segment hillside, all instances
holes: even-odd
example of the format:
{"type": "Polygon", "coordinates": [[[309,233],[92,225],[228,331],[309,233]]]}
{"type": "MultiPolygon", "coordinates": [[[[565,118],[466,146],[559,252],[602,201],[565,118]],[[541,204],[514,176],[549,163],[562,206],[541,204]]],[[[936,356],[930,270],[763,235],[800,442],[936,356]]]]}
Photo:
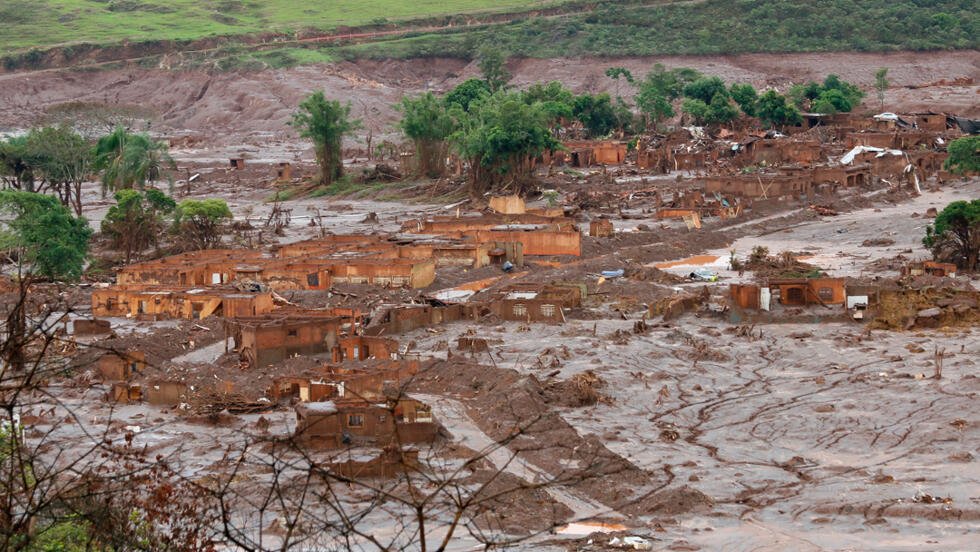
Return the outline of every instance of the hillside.
{"type": "Polygon", "coordinates": [[[326,31],[343,26],[358,26],[441,15],[452,15],[478,11],[504,11],[554,5],[562,2],[554,0],[414,0],[410,2],[399,0],[332,0],[328,2],[298,2],[291,0],[4,0],[0,5],[0,19],[4,24],[4,32],[0,34],[0,51],[7,52],[33,48],[45,49],[54,46],[77,43],[109,44],[121,41],[192,40],[218,36],[232,36],[259,33],[287,33],[307,29],[326,31]]]}
{"type": "Polygon", "coordinates": [[[594,12],[561,18],[534,18],[474,31],[443,36],[428,35],[353,46],[341,51],[349,58],[378,57],[468,56],[477,43],[490,42],[518,57],[534,57],[686,55],[714,55],[721,54],[850,51],[872,51],[977,49],[980,45],[980,13],[975,0],[943,0],[926,2],[914,0],[835,0],[816,2],[805,0],[709,0],[701,2],[680,2],[655,5],[622,6],[604,2],[594,12]]]}
{"type": "Polygon", "coordinates": [[[968,50],[980,48],[980,16],[975,0],[836,0],[821,2],[802,0],[711,0],[688,2],[630,0],[619,2],[484,0],[421,1],[417,2],[348,0],[302,6],[285,0],[175,0],[167,3],[161,0],[8,0],[0,5],[0,20],[7,24],[0,40],[3,68],[8,71],[86,65],[124,60],[147,66],[227,70],[293,66],[339,60],[444,57],[470,59],[480,44],[493,43],[513,57],[548,58],[587,56],[718,55],[723,54],[854,51],[865,52],[968,50]],[[168,54],[181,53],[176,61],[168,54]],[[359,33],[353,41],[347,33],[359,33]]]}

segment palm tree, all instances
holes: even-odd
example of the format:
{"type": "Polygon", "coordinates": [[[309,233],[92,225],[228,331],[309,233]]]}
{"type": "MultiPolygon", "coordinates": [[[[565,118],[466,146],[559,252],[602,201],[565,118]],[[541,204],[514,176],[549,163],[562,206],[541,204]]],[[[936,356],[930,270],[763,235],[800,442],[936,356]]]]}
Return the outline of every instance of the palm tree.
{"type": "Polygon", "coordinates": [[[95,148],[97,170],[102,171],[102,192],[130,189],[137,187],[142,190],[148,182],[154,182],[162,178],[165,170],[175,168],[175,163],[168,153],[166,144],[152,140],[147,134],[128,133],[123,127],[117,127],[112,133],[100,139],[95,148]]]}

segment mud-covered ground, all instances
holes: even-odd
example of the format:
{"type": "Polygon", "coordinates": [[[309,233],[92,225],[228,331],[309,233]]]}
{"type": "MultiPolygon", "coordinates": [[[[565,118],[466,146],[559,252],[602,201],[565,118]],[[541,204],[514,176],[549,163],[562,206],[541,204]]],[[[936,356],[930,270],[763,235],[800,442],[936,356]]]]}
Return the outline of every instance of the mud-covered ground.
{"type": "MultiPolygon", "coordinates": [[[[722,277],[711,290],[722,297],[730,283],[754,277],[727,269],[731,252],[743,259],[757,246],[802,253],[832,276],[891,278],[904,260],[928,258],[921,242],[929,208],[980,196],[980,179],[952,181],[911,198],[908,189],[849,190],[830,200],[842,214],[822,217],[800,203],[761,206],[734,220],[706,219],[701,231],[687,230],[680,221],[656,221],[642,200],[626,206],[606,205],[582,214],[581,223],[601,212],[611,217],[618,231],[612,238],[583,238],[583,259],[562,259],[557,267],[533,263],[500,281],[585,281],[592,297],[561,326],[493,322],[455,323],[396,337],[404,349],[445,360],[413,384],[448,432],[447,440],[422,455],[441,471],[456,469],[471,451],[485,450],[528,416],[543,418],[547,429],[531,437],[533,451],[522,441],[489,454],[464,483],[472,487],[500,468],[503,480],[530,483],[549,479],[589,457],[601,459],[609,473],[516,495],[482,514],[514,535],[545,530],[523,546],[550,550],[595,549],[609,537],[580,538],[589,526],[546,532],[551,524],[598,519],[650,540],[658,550],[972,550],[980,527],[980,435],[978,413],[980,334],[975,326],[891,332],[838,321],[822,323],[734,324],[717,315],[693,314],[633,331],[651,303],[704,285],[681,280],[696,266],[708,266],[722,277]],[[456,351],[457,337],[487,337],[491,351],[472,355],[456,351]],[[571,381],[598,378],[599,401],[579,401],[571,381]],[[627,268],[627,277],[599,283],[600,270],[627,268]],[[938,352],[943,352],[942,378],[933,378],[938,352]]],[[[414,192],[414,200],[305,198],[283,202],[293,222],[277,236],[263,224],[273,207],[275,163],[293,161],[297,179],[313,173],[309,148],[285,125],[299,100],[315,88],[353,101],[353,115],[364,118],[376,141],[390,136],[397,116],[391,106],[405,93],[446,90],[477,71],[455,59],[315,66],[240,75],[127,69],[102,72],[53,72],[0,76],[0,130],[24,128],[51,107],[69,101],[151,106],[157,113],[150,131],[191,138],[171,150],[181,169],[173,190],[181,197],[223,197],[240,223],[252,224],[251,237],[266,244],[311,238],[320,233],[394,231],[409,217],[456,211],[455,201],[414,192]],[[246,157],[245,171],[227,169],[229,157],[246,157]],[[187,196],[185,180],[197,174],[187,196]]],[[[655,62],[696,68],[728,79],[781,87],[831,72],[868,86],[877,67],[888,66],[894,85],[886,96],[886,110],[938,110],[978,116],[977,85],[912,87],[960,75],[980,80],[976,52],[947,53],[759,55],[738,57],[512,61],[515,85],[557,78],[578,91],[615,90],[601,72],[610,65],[624,65],[640,75],[655,62]]],[[[296,416],[288,406],[260,414],[201,417],[185,409],[135,405],[113,408],[103,400],[108,388],[85,377],[51,382],[65,410],[33,413],[31,436],[51,431],[55,443],[127,442],[169,458],[182,476],[198,481],[227,471],[228,458],[254,437],[289,436],[296,416]]],[[[115,319],[112,326],[125,345],[156,338],[152,359],[183,370],[216,362],[225,349],[217,328],[115,319]]],[[[418,290],[382,292],[362,286],[345,295],[285,294],[307,306],[367,303],[418,296],[418,290]]],[[[441,270],[428,292],[500,274],[497,268],[441,270]]],[[[96,228],[111,203],[93,182],[86,186],[86,215],[96,228]]],[[[591,176],[545,182],[565,193],[602,188],[591,176]]],[[[259,468],[242,473],[243,486],[262,483],[266,474],[259,468]]],[[[672,176],[641,183],[664,190],[680,184],[672,176]]],[[[370,518],[380,535],[392,530],[391,518],[370,518]]],[[[616,193],[636,184],[629,175],[615,175],[616,193]]],[[[467,550],[478,543],[462,536],[451,548],[467,550]]],[[[403,189],[419,184],[407,180],[390,186],[403,189]]],[[[349,171],[365,166],[348,158],[349,171]]]]}
{"type": "MultiPolygon", "coordinates": [[[[526,484],[563,476],[566,468],[596,457],[607,472],[511,497],[484,514],[514,534],[546,530],[521,546],[545,550],[587,549],[612,537],[581,538],[592,526],[559,527],[565,522],[597,520],[620,525],[626,534],[643,536],[661,550],[970,550],[980,523],[980,431],[977,420],[979,332],[971,326],[905,331],[870,330],[858,323],[832,322],[732,323],[722,315],[691,313],[665,323],[650,318],[647,329],[634,330],[648,303],[701,285],[676,279],[696,265],[686,257],[699,254],[723,278],[711,287],[715,296],[724,296],[728,283],[752,277],[725,269],[730,250],[744,257],[755,245],[811,253],[810,261],[836,275],[893,278],[894,268],[880,259],[927,257],[921,244],[926,208],[980,195],[980,180],[958,181],[911,198],[881,190],[862,193],[857,209],[822,218],[797,205],[732,221],[708,220],[700,233],[679,228],[634,232],[635,219],[614,222],[630,231],[594,242],[587,259],[554,268],[531,264],[516,279],[585,281],[594,295],[561,326],[465,321],[397,336],[403,348],[446,361],[421,374],[411,389],[430,404],[449,434],[446,441],[424,452],[425,459],[442,470],[458,466],[466,451],[483,451],[526,420],[541,417],[543,428],[486,456],[469,484],[500,468],[506,480],[526,484]],[[598,378],[598,401],[580,400],[570,382],[583,374],[598,378]],[[459,336],[487,338],[490,353],[467,354],[455,348],[459,336]],[[598,270],[619,262],[633,268],[626,278],[598,282],[598,270]],[[891,246],[867,247],[863,241],[882,236],[895,240],[891,246]],[[938,351],[943,353],[942,378],[934,378],[938,351]],[[664,261],[681,261],[659,272],[651,267],[664,261]]],[[[107,387],[64,381],[52,389],[78,417],[58,426],[67,413],[47,414],[33,428],[79,444],[83,432],[121,444],[136,427],[133,444],[169,458],[185,477],[197,480],[227,471],[227,457],[254,437],[288,436],[296,425],[293,411],[286,406],[263,414],[202,417],[186,410],[142,405],[112,408],[102,400],[107,387]]],[[[223,341],[194,325],[113,320],[115,329],[129,343],[158,330],[174,345],[170,361],[179,366],[212,361],[224,351],[223,341]]],[[[344,227],[350,210],[372,209],[396,217],[441,206],[321,200],[305,200],[323,208],[326,226],[344,227]]],[[[315,230],[297,223],[282,240],[306,237],[315,230]]],[[[257,468],[243,472],[241,480],[256,485],[267,477],[257,468]]],[[[491,273],[441,275],[445,282],[475,280],[491,273]]],[[[382,533],[391,529],[392,519],[379,516],[374,522],[382,533]]],[[[453,548],[463,550],[477,543],[462,535],[453,548]]]]}
{"type": "MultiPolygon", "coordinates": [[[[445,92],[466,78],[479,74],[476,64],[451,58],[397,61],[361,61],[252,72],[171,71],[162,69],[127,68],[103,71],[51,71],[0,75],[0,131],[21,129],[42,120],[47,110],[70,101],[115,106],[139,106],[155,115],[149,130],[168,135],[178,133],[202,137],[224,159],[224,148],[249,144],[263,149],[298,140],[287,124],[301,99],[314,90],[324,90],[328,97],[351,102],[352,114],[366,123],[350,147],[364,147],[369,132],[377,143],[381,138],[398,139],[394,125],[399,117],[394,107],[403,95],[430,91],[445,92]]],[[[977,92],[980,87],[980,65],[976,51],[949,52],[762,54],[735,56],[671,56],[643,58],[511,60],[512,84],[521,86],[534,82],[559,80],[577,92],[616,92],[616,82],[602,74],[609,66],[624,66],[640,77],[656,63],[691,67],[731,82],[750,82],[758,87],[773,86],[785,91],[794,81],[819,80],[831,72],[867,88],[866,109],[879,109],[872,88],[876,69],[887,66],[892,85],[885,97],[885,109],[896,112],[945,111],[972,117],[980,116],[977,92]],[[975,84],[958,86],[935,84],[958,77],[972,78],[975,84]]],[[[634,93],[621,84],[619,94],[629,98],[634,93]]],[[[267,152],[257,151],[256,157],[268,157],[267,152]]]]}

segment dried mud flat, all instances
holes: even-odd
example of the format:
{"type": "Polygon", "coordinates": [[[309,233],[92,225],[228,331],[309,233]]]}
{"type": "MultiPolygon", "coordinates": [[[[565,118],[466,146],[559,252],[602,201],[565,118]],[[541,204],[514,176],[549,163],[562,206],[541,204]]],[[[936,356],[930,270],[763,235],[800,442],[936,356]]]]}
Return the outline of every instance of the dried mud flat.
{"type": "MultiPolygon", "coordinates": [[[[683,257],[696,254],[719,259],[720,290],[743,277],[721,266],[733,247],[742,255],[756,245],[807,252],[836,275],[893,276],[895,272],[876,263],[898,255],[925,257],[921,244],[926,208],[980,196],[980,180],[958,181],[912,199],[881,194],[837,198],[846,205],[839,217],[818,217],[805,208],[786,207],[742,221],[709,221],[695,238],[680,225],[585,241],[585,258],[555,268],[531,267],[526,280],[585,279],[598,297],[562,326],[456,323],[397,336],[402,345],[443,360],[413,383],[449,431],[448,448],[479,450],[507,436],[510,429],[530,418],[542,418],[541,429],[513,447],[530,444],[519,463],[506,469],[502,480],[532,481],[599,458],[600,477],[515,496],[483,514],[515,533],[539,531],[559,520],[599,519],[622,526],[665,550],[972,550],[980,527],[980,420],[978,416],[980,330],[976,326],[891,333],[849,323],[734,325],[718,317],[689,315],[634,332],[648,302],[699,285],[676,279],[690,270],[683,257]],[[455,350],[458,336],[487,337],[491,351],[470,356],[455,350]],[[596,289],[596,273],[627,263],[627,277],[596,289]],[[896,243],[872,250],[860,244],[883,234],[896,243]],[[584,401],[577,394],[581,380],[593,385],[596,396],[584,401]],[[944,350],[942,378],[934,380],[935,352],[944,350]],[[652,267],[658,261],[681,261],[663,273],[652,267]]],[[[174,151],[182,165],[210,171],[192,194],[226,197],[239,219],[249,210],[253,222],[267,216],[272,185],[268,166],[279,159],[309,160],[306,148],[284,125],[298,100],[313,88],[355,99],[354,112],[378,128],[389,127],[396,115],[390,106],[405,92],[447,89],[476,70],[452,59],[421,62],[369,62],[233,75],[134,70],[4,77],[0,91],[0,125],[23,123],[23,116],[69,100],[151,105],[161,114],[153,130],[192,134],[203,141],[174,151]],[[218,168],[244,150],[255,163],[238,174],[218,168]]],[[[603,60],[525,60],[513,63],[516,84],[559,78],[580,91],[612,88],[600,75],[608,65],[624,65],[639,73],[654,62],[690,66],[734,80],[783,86],[790,79],[818,78],[829,71],[867,85],[875,68],[888,65],[898,87],[962,75],[980,78],[976,52],[916,54],[835,54],[603,60]]],[[[234,448],[254,434],[288,436],[296,426],[291,409],[197,421],[173,409],[130,405],[114,409],[102,400],[106,388],[57,381],[53,389],[80,416],[56,429],[68,442],[109,422],[108,438],[121,443],[132,426],[140,426],[133,443],[174,458],[188,478],[207,478],[222,470],[223,447],[234,448]]],[[[446,210],[445,205],[311,198],[286,203],[293,211],[293,223],[278,242],[312,237],[314,216],[330,231],[393,231],[407,217],[446,210]]],[[[893,89],[886,100],[896,110],[933,109],[977,115],[977,85],[893,89]]],[[[181,327],[158,333],[169,342],[153,355],[174,363],[209,362],[223,350],[216,325],[210,330],[181,327]]],[[[546,550],[602,550],[609,537],[541,534],[521,547],[546,550]]],[[[125,345],[166,326],[113,320],[125,345]]],[[[108,204],[91,185],[86,215],[97,225],[108,204]]],[[[497,273],[440,274],[441,287],[497,273]]],[[[507,462],[490,456],[472,476],[477,481],[507,462]]],[[[427,452],[451,463],[460,460],[441,446],[427,452]]],[[[618,229],[634,229],[637,221],[613,217],[618,229]]],[[[477,543],[461,537],[452,549],[468,550],[477,543]]],[[[59,419],[53,414],[36,426],[52,430],[59,419]]]]}
{"type": "MultiPolygon", "coordinates": [[[[616,296],[644,288],[696,287],[660,276],[662,280],[604,284],[611,295],[600,295],[562,326],[483,322],[439,326],[398,336],[402,345],[442,360],[411,384],[448,430],[448,442],[426,452],[450,464],[466,457],[460,450],[481,450],[502,439],[524,421],[541,418],[529,436],[486,458],[471,477],[477,482],[504,467],[501,484],[560,476],[565,468],[593,461],[597,477],[518,494],[494,504],[480,516],[516,534],[545,530],[563,520],[599,520],[624,526],[626,534],[643,536],[661,550],[972,550],[980,521],[980,429],[976,406],[979,393],[980,332],[976,326],[900,332],[872,330],[853,322],[738,325],[720,317],[689,314],[665,324],[652,319],[645,331],[633,331],[643,305],[612,306],[616,296]],[[469,354],[455,350],[458,336],[487,338],[490,353],[469,354]],[[574,383],[582,376],[593,383],[596,397],[582,401],[574,383]],[[944,351],[942,378],[934,379],[935,351],[944,351]],[[520,462],[508,464],[510,452],[522,450],[520,462]]],[[[207,478],[222,470],[222,447],[233,448],[254,434],[287,436],[296,425],[288,408],[260,415],[224,416],[214,420],[196,420],[171,409],[139,406],[108,407],[98,389],[67,384],[56,392],[82,416],[58,430],[71,440],[89,423],[93,431],[111,416],[110,438],[121,442],[128,426],[141,426],[133,443],[176,459],[186,477],[207,478]]],[[[901,238],[899,246],[921,256],[925,250],[908,236],[921,234],[925,207],[980,193],[976,178],[899,202],[879,195],[865,207],[836,217],[799,220],[790,211],[770,220],[738,223],[719,235],[745,245],[768,243],[776,249],[794,248],[802,239],[851,264],[847,271],[876,273],[860,242],[877,229],[901,238]]],[[[545,533],[520,546],[538,550],[603,550],[611,537],[545,533]]],[[[596,251],[597,256],[570,267],[532,269],[527,277],[589,277],[590,268],[619,259],[618,251],[596,251]]],[[[629,249],[659,251],[659,243],[629,243],[629,249]]],[[[452,549],[468,550],[477,543],[462,536],[452,549]]],[[[722,272],[721,289],[738,275],[722,272]]]]}

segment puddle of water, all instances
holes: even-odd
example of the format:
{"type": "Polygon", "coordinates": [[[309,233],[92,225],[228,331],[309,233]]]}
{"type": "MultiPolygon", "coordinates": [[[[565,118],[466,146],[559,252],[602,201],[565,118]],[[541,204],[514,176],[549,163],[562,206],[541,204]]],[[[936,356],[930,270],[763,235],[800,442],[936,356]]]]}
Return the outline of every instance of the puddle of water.
{"type": "Polygon", "coordinates": [[[673,268],[680,266],[701,266],[711,264],[719,260],[720,256],[708,255],[697,255],[684,259],[653,264],[655,267],[660,269],[673,268]]]}
{"type": "Polygon", "coordinates": [[[566,525],[557,529],[556,533],[564,535],[588,535],[596,532],[605,533],[609,533],[628,530],[626,526],[619,524],[610,524],[598,522],[578,522],[566,525]]]}

